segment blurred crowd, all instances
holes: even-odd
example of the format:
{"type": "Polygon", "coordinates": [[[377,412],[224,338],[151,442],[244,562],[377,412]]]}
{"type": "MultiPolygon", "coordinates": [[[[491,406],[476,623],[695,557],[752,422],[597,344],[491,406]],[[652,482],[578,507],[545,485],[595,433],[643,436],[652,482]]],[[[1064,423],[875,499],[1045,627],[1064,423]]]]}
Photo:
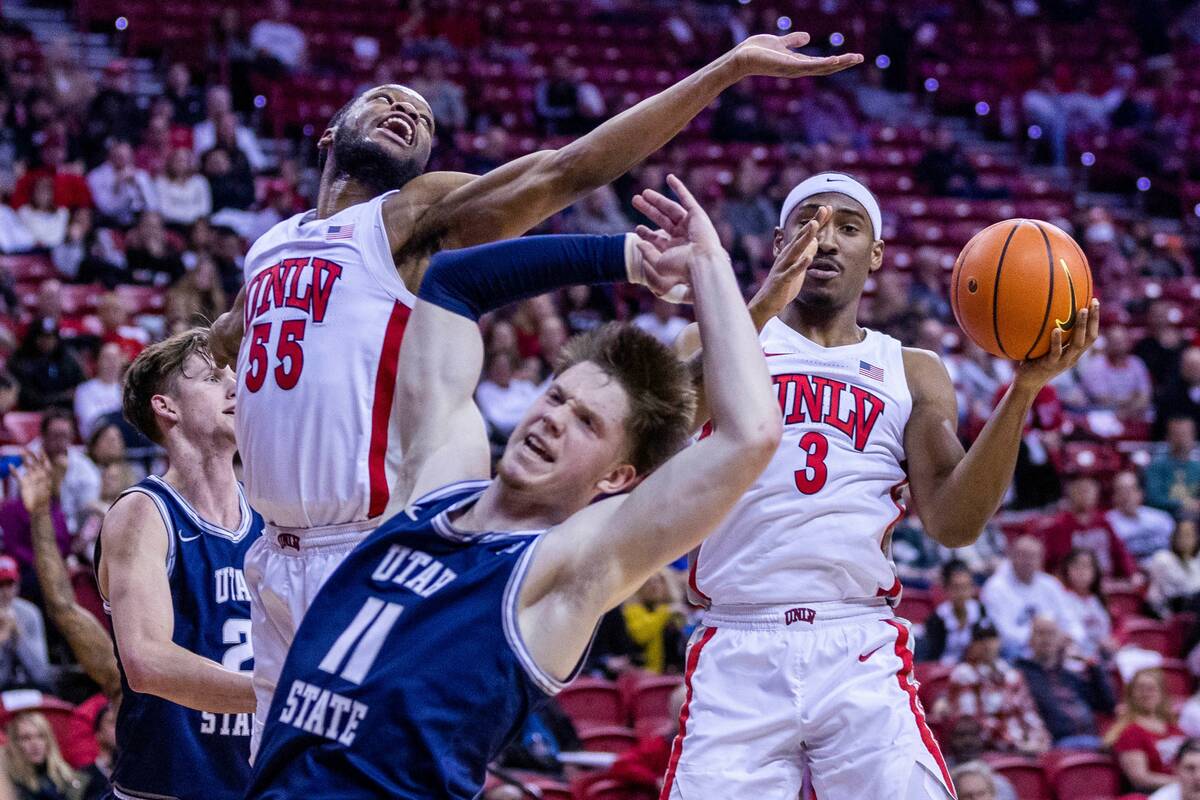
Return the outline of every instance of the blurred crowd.
{"type": "MultiPolygon", "coordinates": [[[[145,344],[221,314],[238,292],[245,248],[272,225],[313,205],[317,176],[312,143],[324,120],[310,119],[311,130],[281,137],[261,111],[259,88],[330,70],[286,0],[275,0],[252,25],[232,6],[216,16],[206,51],[192,61],[161,60],[150,75],[162,91],[139,90],[136,61],[119,56],[92,73],[67,43],[40,44],[15,22],[0,28],[0,424],[6,498],[0,505],[0,690],[33,690],[79,705],[93,692],[52,625],[45,624],[30,522],[11,473],[21,446],[46,453],[57,466],[52,528],[80,603],[104,619],[90,574],[93,545],[106,509],[122,490],[161,465],[159,452],[120,417],[122,372],[145,344]]],[[[900,607],[916,624],[927,712],[962,780],[1004,785],[978,758],[989,753],[1035,756],[1063,748],[1113,751],[1128,789],[1148,794],[1171,783],[1175,752],[1186,736],[1200,736],[1200,696],[1189,697],[1200,667],[1200,540],[1196,528],[1200,505],[1200,333],[1192,295],[1146,287],[1196,287],[1196,244],[1178,218],[1148,218],[1129,198],[1078,194],[1056,223],[1074,235],[1088,254],[1105,307],[1102,344],[1041,394],[1025,430],[1016,477],[1002,512],[975,546],[951,552],[923,536],[917,508],[891,534],[892,551],[909,597],[900,607]]],[[[845,167],[844,150],[867,147],[879,125],[901,125],[912,113],[930,113],[919,72],[956,4],[943,1],[915,16],[903,7],[878,42],[891,54],[836,82],[805,87],[798,107],[774,108],[746,86],[726,92],[707,120],[706,140],[727,147],[783,147],[784,159],[696,160],[671,149],[552,219],[541,232],[617,233],[640,222],[630,198],[675,170],[703,197],[749,296],[771,267],[779,206],[790,187],[813,171],[845,167]]],[[[390,81],[408,58],[420,66],[411,83],[430,101],[440,128],[433,166],[485,172],[521,152],[511,118],[531,119],[539,141],[556,142],[585,133],[627,104],[562,53],[541,63],[534,91],[501,113],[453,76],[457,61],[529,62],[529,50],[512,45],[500,3],[484,3],[475,39],[464,39],[437,13],[413,2],[397,10],[397,56],[359,42],[349,71],[390,81]]],[[[612,319],[628,320],[669,344],[689,322],[688,310],[624,287],[577,287],[521,303],[484,320],[487,358],[476,396],[498,449],[546,382],[568,337],[612,319]]],[[[1062,165],[1085,137],[1133,130],[1138,154],[1184,174],[1161,87],[1178,79],[1179,66],[1149,52],[1125,57],[1103,94],[1082,83],[1068,90],[1048,76],[1006,111],[1019,120],[1023,169],[1062,165]]],[[[987,354],[959,334],[947,298],[949,262],[944,243],[911,247],[870,281],[860,322],[942,355],[955,385],[964,443],[976,436],[1012,377],[1012,365],[987,354]]],[[[684,572],[671,568],[605,619],[585,672],[616,684],[649,675],[678,675],[698,612],[686,602],[684,572]]],[[[976,131],[951,115],[932,115],[918,133],[909,184],[919,196],[985,201],[1007,198],[1011,190],[982,174],[970,152],[976,131]]],[[[779,13],[755,4],[659,4],[667,62],[692,68],[758,30],[780,30],[779,13]]],[[[82,797],[90,777],[64,762],[44,716],[9,713],[7,759],[22,797],[82,797]]],[[[531,723],[500,768],[569,776],[558,754],[579,750],[585,726],[553,706],[531,723]]],[[[603,775],[653,791],[673,730],[648,731],[603,775]]],[[[1001,20],[1098,14],[1104,3],[993,0],[983,12],[1001,20]]],[[[75,764],[102,775],[111,756],[111,719],[95,704],[90,720],[99,749],[75,764]]],[[[1192,37],[1194,13],[1162,2],[1174,37],[1192,37]]],[[[622,17],[628,2],[593,0],[579,10],[597,20],[622,17]]],[[[910,221],[884,196],[885,228],[904,234],[910,221]]],[[[489,796],[502,799],[513,787],[502,781],[489,796]]]]}

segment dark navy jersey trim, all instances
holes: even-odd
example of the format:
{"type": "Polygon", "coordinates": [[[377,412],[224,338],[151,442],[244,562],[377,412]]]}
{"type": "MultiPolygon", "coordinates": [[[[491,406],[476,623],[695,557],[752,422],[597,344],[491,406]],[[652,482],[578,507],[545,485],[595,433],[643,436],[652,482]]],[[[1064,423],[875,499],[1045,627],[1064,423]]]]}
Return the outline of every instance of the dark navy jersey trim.
{"type": "Polygon", "coordinates": [[[186,499],[182,494],[160,476],[148,476],[147,479],[167,492],[177,501],[185,514],[203,531],[236,542],[241,541],[250,531],[253,526],[253,515],[246,499],[240,483],[237,484],[239,502],[240,520],[238,528],[234,530],[224,528],[203,518],[186,499]]]}

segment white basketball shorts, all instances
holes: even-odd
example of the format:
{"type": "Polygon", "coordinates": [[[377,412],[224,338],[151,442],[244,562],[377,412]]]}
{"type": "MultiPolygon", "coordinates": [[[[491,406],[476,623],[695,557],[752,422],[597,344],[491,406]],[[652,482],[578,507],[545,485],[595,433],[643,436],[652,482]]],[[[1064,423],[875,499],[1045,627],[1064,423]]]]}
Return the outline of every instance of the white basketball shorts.
{"type": "Polygon", "coordinates": [[[690,641],[686,664],[687,694],[661,797],[666,800],[797,800],[806,766],[819,800],[942,800],[954,796],[948,771],[917,696],[908,623],[895,617],[885,604],[816,603],[797,607],[713,607],[690,641]]]}
{"type": "Polygon", "coordinates": [[[251,638],[254,650],[253,682],[256,696],[256,707],[251,740],[251,761],[256,755],[273,694],[294,635],[308,608],[327,579],[352,549],[378,524],[378,520],[302,531],[276,528],[267,524],[263,536],[246,552],[244,573],[251,598],[251,638]]]}

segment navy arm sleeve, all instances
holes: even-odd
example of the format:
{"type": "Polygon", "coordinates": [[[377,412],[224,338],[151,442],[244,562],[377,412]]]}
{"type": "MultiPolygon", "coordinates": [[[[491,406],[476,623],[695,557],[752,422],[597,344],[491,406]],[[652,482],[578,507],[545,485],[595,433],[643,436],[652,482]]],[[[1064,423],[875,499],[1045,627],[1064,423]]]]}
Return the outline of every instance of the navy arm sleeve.
{"type": "Polygon", "coordinates": [[[431,260],[418,292],[420,298],[459,315],[476,320],[485,313],[519,300],[570,285],[619,282],[626,279],[625,234],[615,235],[560,235],[527,237],[437,253],[431,260]]]}

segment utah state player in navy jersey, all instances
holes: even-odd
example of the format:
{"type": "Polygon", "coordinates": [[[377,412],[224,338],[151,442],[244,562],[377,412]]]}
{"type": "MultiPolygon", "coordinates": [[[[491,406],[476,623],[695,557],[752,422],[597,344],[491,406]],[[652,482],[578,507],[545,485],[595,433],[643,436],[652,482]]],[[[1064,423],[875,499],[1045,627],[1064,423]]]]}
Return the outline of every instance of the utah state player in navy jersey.
{"type": "Polygon", "coordinates": [[[247,782],[251,715],[255,704],[250,674],[253,667],[248,594],[241,571],[245,552],[262,531],[262,520],[248,505],[234,474],[233,375],[227,368],[217,368],[209,355],[207,332],[196,328],[148,348],[133,362],[126,377],[123,402],[125,416],[140,430],[166,448],[170,466],[164,476],[150,476],[121,495],[106,516],[96,549],[99,586],[112,620],[123,694],[117,721],[117,757],[111,777],[113,795],[118,798],[241,798],[247,782]]]}
{"type": "MultiPolygon", "coordinates": [[[[404,470],[399,489],[408,500],[406,510],[377,529],[334,572],[311,606],[289,653],[270,710],[248,798],[402,798],[410,800],[467,800],[481,793],[486,764],[521,727],[529,711],[573,677],[601,615],[632,594],[650,575],[700,542],[763,469],[778,443],[781,427],[761,350],[726,255],[708,219],[682,184],[672,178],[672,188],[687,204],[680,237],[640,230],[646,240],[623,237],[536,237],[435,255],[406,332],[398,381],[406,407],[423,409],[403,420],[404,470]],[[651,336],[629,326],[609,325],[571,342],[549,388],[518,425],[490,482],[487,434],[473,394],[484,356],[476,319],[482,311],[565,284],[613,281],[629,275],[663,295],[679,283],[689,284],[706,347],[703,353],[715,431],[697,445],[677,452],[686,441],[694,400],[688,369],[651,336]]],[[[651,191],[637,203],[663,199],[651,191]]]]}

